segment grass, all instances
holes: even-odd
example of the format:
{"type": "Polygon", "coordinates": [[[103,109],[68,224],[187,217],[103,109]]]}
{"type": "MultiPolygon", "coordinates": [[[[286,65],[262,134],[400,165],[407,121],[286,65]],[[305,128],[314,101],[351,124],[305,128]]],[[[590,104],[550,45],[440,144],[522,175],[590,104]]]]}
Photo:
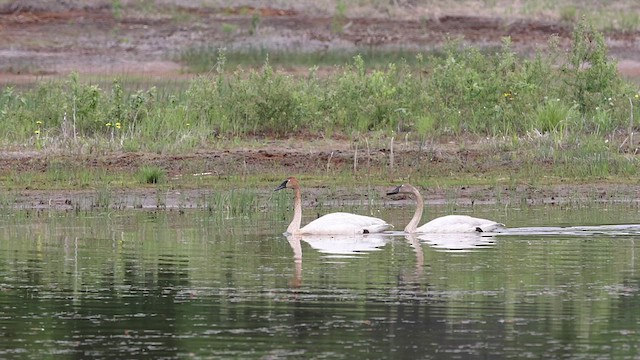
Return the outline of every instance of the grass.
{"type": "MultiPolygon", "coordinates": [[[[204,65],[212,71],[183,84],[141,87],[121,78],[110,82],[84,81],[74,74],[65,80],[41,82],[31,89],[4,88],[0,96],[0,116],[4,130],[0,135],[0,144],[7,147],[86,156],[116,152],[136,152],[177,153],[247,144],[252,139],[274,139],[300,136],[325,138],[337,137],[360,140],[360,155],[373,148],[390,149],[391,140],[413,144],[422,152],[422,145],[448,139],[492,139],[489,147],[501,147],[505,152],[493,153],[478,148],[496,167],[463,159],[442,162],[439,166],[420,160],[383,158],[373,170],[364,158],[344,166],[331,158],[312,175],[371,179],[378,175],[389,180],[401,169],[409,172],[404,176],[448,176],[455,172],[466,182],[479,173],[487,177],[499,177],[504,168],[499,162],[520,161],[523,166],[513,170],[525,179],[528,169],[546,162],[556,164],[559,173],[573,177],[636,176],[637,161],[625,153],[634,151],[631,134],[637,131],[640,108],[639,88],[618,76],[615,62],[608,57],[602,34],[588,21],[583,20],[576,26],[570,52],[561,51],[551,37],[548,48],[529,59],[518,58],[507,38],[501,48],[487,53],[454,41],[435,54],[398,53],[330,54],[326,56],[342,56],[345,63],[327,74],[320,75],[313,69],[302,77],[279,72],[272,67],[275,58],[294,54],[267,54],[259,51],[254,54],[256,60],[264,57],[260,69],[237,67],[240,61],[249,61],[239,53],[215,52],[215,62],[204,65]]],[[[109,180],[111,174],[90,174],[84,169],[60,171],[63,166],[52,164],[45,175],[28,175],[59,187],[91,187],[93,175],[121,186],[167,182],[165,171],[156,167],[142,168],[134,177],[124,174],[120,179],[109,180]]],[[[238,164],[227,164],[221,173],[230,174],[238,170],[238,164]]],[[[255,176],[242,170],[242,183],[255,176]]],[[[317,58],[310,56],[308,61],[317,65],[317,58]]],[[[22,178],[23,182],[39,181],[22,178]]]]}
{"type": "MultiPolygon", "coordinates": [[[[180,160],[184,176],[168,178],[162,168],[154,167],[148,169],[144,166],[137,172],[130,173],[127,169],[111,171],[101,168],[68,167],[64,172],[57,169],[52,159],[53,166],[48,166],[46,171],[12,172],[0,177],[0,188],[16,191],[24,189],[54,190],[59,189],[84,189],[90,191],[104,187],[128,189],[159,183],[162,188],[179,189],[213,189],[222,190],[245,189],[272,189],[288,175],[304,176],[305,183],[312,187],[334,186],[338,188],[353,187],[355,182],[357,189],[380,186],[408,181],[422,181],[425,185],[437,182],[444,187],[516,183],[541,184],[611,180],[626,182],[639,176],[640,160],[635,156],[618,150],[618,142],[596,135],[584,136],[567,133],[560,135],[532,133],[524,137],[493,138],[489,140],[469,139],[469,145],[457,145],[455,150],[443,150],[436,144],[433,150],[422,148],[418,142],[408,142],[396,155],[393,169],[388,160],[388,156],[380,156],[385,144],[371,140],[371,146],[374,152],[370,158],[361,153],[361,166],[354,172],[352,160],[343,158],[334,158],[329,170],[322,165],[328,160],[317,154],[309,158],[307,167],[290,174],[291,169],[278,165],[278,158],[257,168],[250,167],[245,173],[238,173],[238,163],[232,160],[225,164],[221,162],[205,164],[200,160],[180,160]],[[213,165],[216,171],[215,175],[188,175],[193,172],[209,169],[213,165]]],[[[171,164],[171,157],[166,157],[166,165],[171,164]]]]}
{"type": "MultiPolygon", "coordinates": [[[[1,145],[7,148],[47,153],[45,171],[11,171],[0,175],[0,188],[8,189],[0,199],[0,205],[9,208],[22,189],[84,189],[96,191],[90,207],[108,210],[120,206],[112,190],[160,184],[156,201],[159,207],[167,206],[167,189],[211,188],[217,191],[200,199],[197,206],[224,217],[240,217],[263,208],[266,202],[254,191],[269,191],[282,180],[284,168],[277,164],[258,173],[238,169],[242,164],[228,162],[216,169],[216,176],[169,178],[161,166],[144,166],[134,173],[70,165],[56,158],[55,154],[67,154],[83,160],[124,152],[181,153],[232,147],[254,148],[290,137],[347,139],[358,146],[359,161],[344,161],[335,156],[317,169],[303,170],[304,184],[309,187],[331,187],[320,197],[321,203],[331,197],[336,188],[354,189],[355,199],[342,200],[341,206],[370,206],[383,200],[372,188],[408,181],[445,190],[454,204],[457,187],[480,184],[495,188],[505,203],[518,196],[515,185],[524,183],[536,188],[550,183],[600,181],[636,182],[639,166],[632,134],[638,130],[640,102],[637,85],[618,77],[598,30],[637,30],[640,21],[635,11],[620,11],[618,7],[571,1],[527,3],[529,7],[513,10],[515,15],[551,14],[576,25],[571,50],[559,49],[554,39],[533,58],[518,58],[506,38],[502,48],[481,50],[453,41],[445,48],[423,53],[402,49],[381,51],[373,48],[306,53],[268,51],[261,49],[220,51],[212,47],[196,48],[175,56],[203,75],[190,80],[162,83],[146,78],[93,78],[74,75],[62,80],[42,81],[32,88],[3,88],[0,95],[1,145]],[[391,169],[389,151],[392,138],[419,156],[396,156],[391,169]],[[296,75],[278,70],[301,66],[309,70],[296,75]],[[438,146],[456,141],[458,149],[444,152],[438,146]]],[[[350,2],[335,2],[332,30],[339,34],[348,20],[350,2]]],[[[277,216],[289,218],[290,193],[268,195],[281,211],[277,216]]],[[[201,159],[180,161],[185,174],[201,172],[211,164],[201,159]]],[[[127,17],[120,1],[113,1],[114,18],[127,17]]],[[[254,14],[249,32],[261,32],[262,19],[254,14]]],[[[220,24],[227,36],[246,30],[220,24]]],[[[188,21],[188,14],[175,9],[175,22],[188,21]]],[[[37,73],[37,69],[16,67],[11,71],[37,73]]],[[[484,5],[501,7],[501,1],[490,1],[484,5]]]]}
{"type": "MultiPolygon", "coordinates": [[[[383,67],[369,67],[362,56],[358,55],[329,75],[320,76],[314,71],[303,77],[278,72],[271,66],[271,55],[259,70],[229,69],[227,53],[218,53],[214,73],[193,79],[182,92],[155,87],[131,89],[118,78],[107,86],[83,82],[75,75],[65,81],[40,83],[35,89],[20,91],[7,87],[0,96],[0,112],[6,130],[0,140],[6,144],[26,143],[41,148],[67,147],[69,142],[79,144],[107,144],[110,149],[127,149],[135,151],[173,151],[194,149],[224,140],[253,136],[286,137],[299,134],[346,135],[375,132],[421,139],[446,135],[473,134],[483,136],[524,136],[528,131],[592,133],[595,128],[604,133],[613,133],[628,126],[630,113],[629,99],[636,101],[637,88],[617,76],[615,63],[608,58],[602,35],[583,21],[575,30],[573,49],[568,54],[559,50],[551,39],[549,48],[532,59],[521,59],[512,51],[508,38],[501,49],[489,54],[453,41],[440,55],[411,55],[411,61],[390,62],[383,67]]],[[[634,118],[639,118],[638,106],[634,106],[634,118]]]]}
{"type": "Polygon", "coordinates": [[[152,166],[146,165],[141,167],[138,171],[137,176],[136,176],[141,184],[159,184],[165,182],[166,178],[166,172],[161,168],[157,166],[152,166]]]}
{"type": "MultiPolygon", "coordinates": [[[[639,162],[611,151],[609,144],[598,137],[568,139],[561,150],[555,147],[551,138],[544,136],[532,140],[527,145],[519,139],[495,149],[493,141],[484,148],[470,150],[478,153],[478,161],[450,159],[434,162],[427,157],[419,161],[410,158],[398,159],[397,171],[378,165],[360,171],[360,178],[356,182],[349,165],[338,167],[330,173],[308,169],[297,175],[304,184],[305,201],[310,201],[308,214],[324,212],[323,206],[334,206],[349,210],[366,208],[373,214],[390,201],[382,195],[385,189],[401,183],[408,182],[448,194],[445,199],[448,204],[457,204],[459,189],[474,187],[482,189],[483,200],[488,191],[494,191],[497,203],[513,204],[532,195],[521,194],[517,189],[518,185],[526,185],[531,193],[546,194],[552,184],[581,184],[589,182],[610,182],[634,185],[638,176],[639,162]]],[[[18,203],[23,189],[70,189],[69,193],[56,193],[59,198],[68,199],[76,212],[88,210],[115,210],[131,207],[148,207],[150,200],[155,209],[205,209],[215,218],[248,218],[267,209],[276,209],[272,216],[289,219],[293,195],[289,192],[275,192],[271,191],[283,180],[283,172],[265,173],[253,173],[244,177],[235,174],[230,169],[225,176],[189,176],[167,179],[150,193],[143,196],[134,192],[134,198],[119,190],[131,190],[140,186],[140,173],[129,174],[125,171],[113,172],[106,179],[103,170],[83,170],[78,167],[70,170],[63,180],[56,171],[20,173],[20,180],[7,187],[5,178],[0,177],[0,188],[6,189],[0,199],[0,208],[10,209],[18,203]],[[75,193],[77,186],[67,180],[80,173],[88,177],[95,176],[90,186],[81,193],[75,193]]],[[[624,190],[633,192],[634,187],[617,189],[613,187],[606,192],[611,199],[629,195],[624,190]]],[[[578,191],[567,200],[577,203],[589,203],[589,194],[578,191]]]]}

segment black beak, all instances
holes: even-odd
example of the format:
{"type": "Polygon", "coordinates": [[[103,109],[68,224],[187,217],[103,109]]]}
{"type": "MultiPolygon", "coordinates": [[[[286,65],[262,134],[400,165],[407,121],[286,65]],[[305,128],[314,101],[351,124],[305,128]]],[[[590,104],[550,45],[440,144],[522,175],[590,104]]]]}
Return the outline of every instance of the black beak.
{"type": "Polygon", "coordinates": [[[285,181],[281,183],[278,187],[273,190],[276,191],[280,190],[285,189],[288,182],[288,180],[285,180],[285,181]]]}
{"type": "Polygon", "coordinates": [[[388,191],[386,195],[391,195],[398,194],[400,191],[401,186],[397,186],[395,189],[389,192],[388,191]]]}

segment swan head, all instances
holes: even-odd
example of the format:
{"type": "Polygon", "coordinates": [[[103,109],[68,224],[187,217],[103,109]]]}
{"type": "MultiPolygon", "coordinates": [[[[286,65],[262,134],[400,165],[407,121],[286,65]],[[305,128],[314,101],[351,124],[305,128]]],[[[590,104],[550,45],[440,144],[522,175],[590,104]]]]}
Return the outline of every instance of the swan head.
{"type": "Polygon", "coordinates": [[[386,193],[388,194],[385,195],[393,195],[403,193],[413,193],[413,190],[411,185],[403,184],[398,186],[392,190],[386,193]]]}
{"type": "Polygon", "coordinates": [[[399,194],[402,187],[402,185],[395,187],[394,189],[386,193],[386,195],[392,195],[399,194]]]}
{"type": "Polygon", "coordinates": [[[274,189],[274,191],[278,191],[287,188],[293,188],[291,189],[299,188],[299,184],[297,179],[294,177],[289,177],[281,183],[278,187],[274,189]]]}

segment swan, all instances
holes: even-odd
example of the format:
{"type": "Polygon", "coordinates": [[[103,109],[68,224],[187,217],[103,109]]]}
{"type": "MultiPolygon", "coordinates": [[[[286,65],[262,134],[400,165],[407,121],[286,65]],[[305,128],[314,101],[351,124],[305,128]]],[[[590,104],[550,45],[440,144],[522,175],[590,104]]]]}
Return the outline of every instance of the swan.
{"type": "Polygon", "coordinates": [[[404,184],[397,187],[386,195],[391,195],[403,193],[411,194],[415,195],[417,206],[415,213],[411,220],[404,229],[406,233],[462,233],[485,232],[492,232],[502,229],[505,225],[494,221],[465,215],[450,215],[444,216],[434,219],[419,227],[417,226],[422,216],[424,205],[423,199],[419,191],[411,185],[404,184]]]}
{"type": "Polygon", "coordinates": [[[299,181],[294,177],[289,177],[278,186],[274,191],[281,190],[287,188],[293,190],[295,195],[294,200],[294,214],[293,219],[287,228],[286,233],[293,235],[300,235],[305,234],[314,235],[347,235],[373,233],[379,233],[394,227],[381,219],[372,217],[341,212],[331,213],[314,220],[301,228],[302,210],[302,202],[299,181]]]}

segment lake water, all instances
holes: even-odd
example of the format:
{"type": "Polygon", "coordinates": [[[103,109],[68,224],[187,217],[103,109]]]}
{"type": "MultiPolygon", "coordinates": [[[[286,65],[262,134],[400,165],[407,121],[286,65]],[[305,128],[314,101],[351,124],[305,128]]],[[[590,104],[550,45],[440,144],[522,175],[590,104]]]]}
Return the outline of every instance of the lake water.
{"type": "MultiPolygon", "coordinates": [[[[60,212],[5,212],[0,219],[0,358],[133,358],[372,359],[406,358],[435,359],[525,358],[640,359],[640,273],[637,262],[640,255],[640,228],[623,224],[640,223],[638,208],[628,205],[579,207],[459,208],[455,211],[494,219],[520,229],[493,237],[406,237],[399,234],[348,239],[309,238],[287,239],[282,234],[291,218],[289,213],[270,216],[259,214],[230,218],[205,211],[145,211],[90,212],[78,215],[60,212]],[[559,226],[587,226],[568,230],[559,226]]],[[[411,216],[413,208],[391,209],[380,215],[401,229],[411,216]]],[[[442,215],[451,209],[442,207],[424,216],[442,215]]]]}

